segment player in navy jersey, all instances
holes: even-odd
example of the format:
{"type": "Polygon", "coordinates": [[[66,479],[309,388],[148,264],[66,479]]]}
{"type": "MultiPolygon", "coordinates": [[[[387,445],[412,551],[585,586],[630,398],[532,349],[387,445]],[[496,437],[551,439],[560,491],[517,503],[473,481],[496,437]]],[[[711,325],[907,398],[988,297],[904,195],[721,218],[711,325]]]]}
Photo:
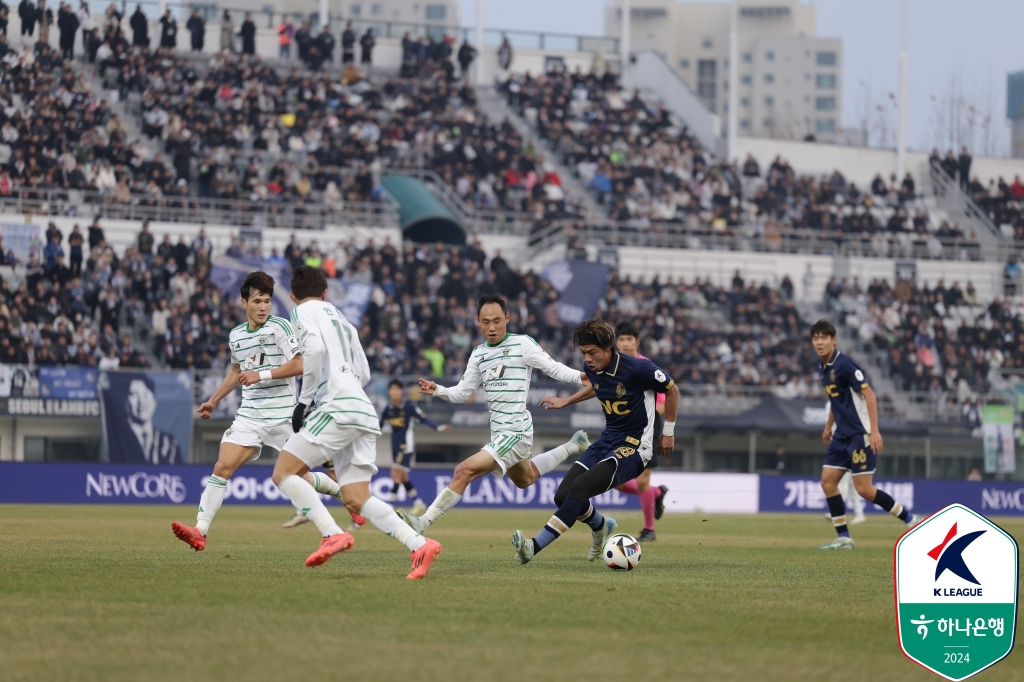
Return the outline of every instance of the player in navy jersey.
{"type": "Polygon", "coordinates": [[[392,430],[391,445],[393,461],[391,469],[391,476],[393,487],[389,502],[394,502],[401,487],[405,487],[408,500],[415,500],[411,510],[411,514],[420,515],[427,510],[409,477],[409,471],[415,455],[414,432],[414,420],[418,420],[427,426],[438,431],[446,431],[451,429],[451,425],[440,425],[429,419],[421,409],[410,401],[404,399],[403,385],[400,380],[394,379],[389,383],[388,390],[390,401],[380,415],[380,427],[389,424],[392,430]]]}
{"type": "Polygon", "coordinates": [[[550,397],[542,399],[540,404],[555,409],[596,396],[599,400],[606,415],[606,426],[600,437],[574,463],[556,491],[555,501],[559,508],[540,532],[532,540],[517,529],[512,540],[520,564],[528,563],[540,551],[580,520],[591,528],[593,543],[588,555],[590,561],[598,557],[607,538],[613,534],[617,525],[614,519],[602,516],[590,499],[635,478],[644,471],[653,455],[656,393],[666,393],[665,414],[666,420],[658,446],[660,454],[670,454],[674,448],[674,430],[678,404],[678,389],[671,378],[660,368],[648,360],[631,357],[614,350],[614,330],[607,322],[594,318],[579,324],[574,335],[574,343],[582,352],[591,389],[564,399],[550,397]]]}
{"type": "Polygon", "coordinates": [[[836,349],[836,328],[826,320],[820,320],[811,327],[811,339],[814,349],[820,360],[818,370],[830,407],[822,439],[827,449],[822,471],[821,483],[837,537],[833,542],[823,545],[820,549],[852,549],[854,545],[848,530],[845,505],[838,486],[844,474],[848,471],[852,474],[857,493],[866,500],[879,506],[911,527],[920,522],[921,517],[911,513],[888,494],[873,485],[872,478],[876,468],[876,458],[883,450],[883,440],[879,431],[877,400],[864,372],[850,357],[836,349]]]}

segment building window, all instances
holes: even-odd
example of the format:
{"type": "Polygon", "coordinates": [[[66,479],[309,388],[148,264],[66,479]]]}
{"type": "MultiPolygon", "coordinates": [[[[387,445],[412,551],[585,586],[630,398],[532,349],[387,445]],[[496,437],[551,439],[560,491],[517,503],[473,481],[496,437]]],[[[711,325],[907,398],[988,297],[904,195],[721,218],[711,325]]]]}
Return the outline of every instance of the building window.
{"type": "Polygon", "coordinates": [[[768,84],[773,84],[774,82],[774,75],[767,72],[764,76],[764,82],[768,84]]]}
{"type": "Polygon", "coordinates": [[[690,61],[687,59],[681,59],[680,62],[680,68],[684,69],[688,69],[690,66],[690,61]]]}
{"type": "Polygon", "coordinates": [[[716,109],[716,64],[715,60],[698,60],[698,96],[703,102],[708,110],[714,113],[716,109]]]}
{"type": "Polygon", "coordinates": [[[772,51],[766,51],[765,54],[765,60],[770,62],[775,60],[775,53],[772,51]]]}
{"type": "Polygon", "coordinates": [[[371,5],[371,14],[377,16],[382,15],[384,11],[382,3],[375,3],[371,5]]]}
{"type": "Polygon", "coordinates": [[[741,84],[746,85],[751,85],[752,81],[752,79],[750,75],[745,75],[741,77],[741,84]]]}
{"type": "Polygon", "coordinates": [[[752,53],[747,52],[742,54],[742,61],[748,63],[752,62],[753,58],[753,57],[752,53]]]}
{"type": "Polygon", "coordinates": [[[712,49],[713,47],[713,42],[711,38],[705,37],[702,41],[702,47],[705,49],[712,49]]]}
{"type": "Polygon", "coordinates": [[[816,97],[816,109],[819,111],[834,111],[836,108],[836,104],[835,97],[828,96],[830,97],[816,97]]]}
{"type": "Polygon", "coordinates": [[[837,60],[837,56],[835,52],[817,52],[817,66],[836,66],[837,60]]]}
{"type": "Polygon", "coordinates": [[[740,102],[741,106],[745,107],[749,107],[751,102],[750,98],[746,97],[740,99],[740,102]]]}
{"type": "Polygon", "coordinates": [[[446,20],[446,13],[447,7],[444,5],[426,5],[425,10],[426,20],[441,21],[446,20]]]}
{"type": "Polygon", "coordinates": [[[815,128],[817,133],[835,133],[835,119],[828,118],[826,119],[817,119],[816,121],[815,128]]]}
{"type": "Polygon", "coordinates": [[[361,16],[361,5],[357,4],[352,4],[354,5],[350,5],[350,16],[361,16]]]}
{"type": "Polygon", "coordinates": [[[819,89],[836,89],[836,76],[833,74],[817,74],[816,79],[816,87],[819,89]]]}
{"type": "Polygon", "coordinates": [[[774,98],[771,96],[766,96],[764,99],[764,104],[769,107],[773,106],[774,104],[774,98]]]}
{"type": "Polygon", "coordinates": [[[763,128],[770,129],[772,126],[772,121],[770,118],[767,118],[763,119],[762,124],[763,128]]]}
{"type": "Polygon", "coordinates": [[[744,119],[740,121],[740,127],[745,129],[749,129],[750,127],[750,122],[748,119],[744,119]]]}

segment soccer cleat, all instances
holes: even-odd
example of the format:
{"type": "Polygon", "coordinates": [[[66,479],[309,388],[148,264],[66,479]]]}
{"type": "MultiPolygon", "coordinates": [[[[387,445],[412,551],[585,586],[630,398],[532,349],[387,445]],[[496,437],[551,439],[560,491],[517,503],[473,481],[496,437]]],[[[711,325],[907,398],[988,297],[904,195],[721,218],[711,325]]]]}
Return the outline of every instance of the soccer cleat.
{"type": "Polygon", "coordinates": [[[851,519],[847,522],[851,525],[861,524],[867,521],[866,514],[861,513],[856,515],[851,519]]]}
{"type": "Polygon", "coordinates": [[[434,560],[442,551],[442,546],[435,540],[426,537],[426,543],[419,549],[412,553],[412,570],[407,576],[407,580],[413,580],[420,579],[426,576],[434,560]]]}
{"type": "Polygon", "coordinates": [[[591,444],[589,440],[588,435],[584,430],[577,430],[570,439],[570,442],[578,446],[580,454],[584,453],[589,448],[591,444]]]}
{"type": "Polygon", "coordinates": [[[600,531],[592,531],[593,544],[588,552],[588,560],[593,561],[601,555],[604,545],[607,540],[614,532],[617,527],[617,522],[612,518],[606,516],[604,525],[600,531]]]}
{"type": "Polygon", "coordinates": [[[415,516],[421,516],[427,511],[427,507],[425,503],[419,498],[417,498],[410,509],[410,513],[415,516]]]}
{"type": "Polygon", "coordinates": [[[366,523],[366,519],[357,513],[349,512],[353,522],[357,529],[362,526],[366,523]]]}
{"type": "Polygon", "coordinates": [[[196,551],[202,551],[205,547],[207,539],[197,527],[188,527],[176,521],[171,524],[172,530],[175,536],[190,546],[196,551]]]}
{"type": "Polygon", "coordinates": [[[294,516],[283,524],[283,528],[289,529],[294,528],[298,526],[308,522],[308,518],[302,513],[297,511],[294,516]]]}
{"type": "Polygon", "coordinates": [[[835,540],[825,545],[820,546],[819,549],[828,550],[839,549],[837,550],[850,549],[854,549],[854,543],[852,538],[846,537],[837,537],[835,540]]]}
{"type": "Polygon", "coordinates": [[[908,528],[912,528],[922,522],[926,518],[922,515],[914,514],[911,518],[910,522],[907,524],[908,528]]]}
{"type": "Polygon", "coordinates": [[[418,533],[423,534],[423,533],[429,525],[422,521],[421,517],[415,515],[399,508],[396,512],[401,519],[418,533]]]}
{"type": "Polygon", "coordinates": [[[354,537],[344,532],[323,539],[319,548],[308,557],[305,561],[306,567],[312,567],[321,565],[325,563],[336,554],[349,550],[354,546],[354,537]]]}
{"type": "Polygon", "coordinates": [[[660,484],[659,488],[662,494],[655,499],[655,520],[659,519],[663,516],[665,509],[664,501],[666,497],[668,490],[667,486],[660,484]]]}
{"type": "Polygon", "coordinates": [[[512,537],[512,543],[516,551],[516,559],[522,565],[530,562],[535,557],[535,552],[533,539],[525,537],[521,530],[516,530],[512,537]]]}
{"type": "Polygon", "coordinates": [[[645,542],[652,541],[656,540],[656,530],[643,529],[637,538],[637,542],[645,542]]]}

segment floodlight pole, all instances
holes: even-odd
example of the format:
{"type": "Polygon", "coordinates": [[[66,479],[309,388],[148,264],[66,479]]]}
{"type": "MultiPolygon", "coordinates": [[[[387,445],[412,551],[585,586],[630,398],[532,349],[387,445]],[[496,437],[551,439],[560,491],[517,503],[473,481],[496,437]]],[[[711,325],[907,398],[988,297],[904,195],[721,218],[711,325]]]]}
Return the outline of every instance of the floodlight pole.
{"type": "Polygon", "coordinates": [[[907,88],[906,66],[907,52],[908,8],[908,0],[902,0],[901,40],[899,66],[899,85],[900,89],[899,102],[898,142],[897,155],[897,182],[901,182],[906,170],[906,122],[907,88]]]}
{"type": "Polygon", "coordinates": [[[727,131],[727,146],[726,163],[737,161],[738,109],[738,86],[739,82],[738,69],[738,0],[733,0],[731,4],[730,17],[729,50],[729,59],[727,131]]]}
{"type": "Polygon", "coordinates": [[[621,68],[621,85],[623,89],[629,90],[629,78],[628,74],[630,51],[630,40],[631,30],[630,26],[631,12],[630,0],[622,0],[622,19],[620,41],[619,40],[621,68]]]}
{"type": "Polygon", "coordinates": [[[319,0],[319,16],[321,29],[328,27],[328,0],[319,0]]]}
{"type": "Polygon", "coordinates": [[[483,0],[476,0],[475,35],[475,46],[477,50],[475,75],[476,85],[481,87],[485,85],[484,64],[484,53],[483,38],[484,34],[483,13],[483,0]]]}

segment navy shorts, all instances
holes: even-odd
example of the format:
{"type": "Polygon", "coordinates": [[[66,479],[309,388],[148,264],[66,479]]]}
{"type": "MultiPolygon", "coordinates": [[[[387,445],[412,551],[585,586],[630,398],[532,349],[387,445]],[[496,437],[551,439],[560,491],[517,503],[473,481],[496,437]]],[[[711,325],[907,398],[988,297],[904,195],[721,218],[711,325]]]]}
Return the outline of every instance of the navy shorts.
{"type": "Polygon", "coordinates": [[[401,444],[397,450],[393,450],[393,466],[408,470],[410,468],[415,453],[411,452],[406,452],[406,444],[401,444]]]}
{"type": "Polygon", "coordinates": [[[877,457],[870,445],[869,436],[865,435],[859,435],[842,439],[833,437],[826,453],[824,463],[825,468],[831,468],[848,470],[854,475],[875,473],[877,457]]]}
{"type": "Polygon", "coordinates": [[[616,433],[605,430],[599,439],[594,442],[576,461],[589,470],[604,460],[611,459],[616,463],[616,473],[609,488],[621,485],[639,476],[645,469],[647,463],[642,455],[651,455],[650,450],[645,447],[641,455],[640,434],[635,435],[616,433]]]}

